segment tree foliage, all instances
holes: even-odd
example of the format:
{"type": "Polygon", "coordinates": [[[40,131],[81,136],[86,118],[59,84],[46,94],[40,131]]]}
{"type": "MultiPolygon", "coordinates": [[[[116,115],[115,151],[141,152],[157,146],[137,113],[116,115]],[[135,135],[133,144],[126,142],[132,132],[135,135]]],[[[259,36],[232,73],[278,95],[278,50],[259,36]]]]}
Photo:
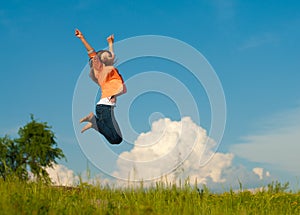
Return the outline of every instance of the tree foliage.
{"type": "Polygon", "coordinates": [[[48,167],[52,167],[54,163],[57,163],[56,159],[64,158],[65,156],[62,150],[59,148],[57,146],[55,135],[50,126],[45,122],[37,122],[31,114],[31,121],[24,126],[19,129],[18,133],[19,137],[12,140],[7,136],[0,138],[0,177],[4,178],[4,179],[10,176],[16,176],[21,179],[28,180],[29,176],[29,171],[39,180],[49,182],[49,175],[45,169],[48,167]]]}

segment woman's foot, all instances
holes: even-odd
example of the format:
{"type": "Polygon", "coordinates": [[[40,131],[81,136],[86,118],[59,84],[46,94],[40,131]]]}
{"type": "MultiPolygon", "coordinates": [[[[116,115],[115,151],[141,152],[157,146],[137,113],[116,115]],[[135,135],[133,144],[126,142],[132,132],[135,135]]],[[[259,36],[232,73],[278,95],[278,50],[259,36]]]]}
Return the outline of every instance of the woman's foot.
{"type": "Polygon", "coordinates": [[[91,122],[94,116],[95,115],[91,112],[90,114],[84,117],[80,120],[80,123],[85,122],[91,122]]]}
{"type": "Polygon", "coordinates": [[[88,122],[83,128],[81,131],[81,133],[85,132],[87,130],[93,127],[93,124],[90,122],[88,122]]]}

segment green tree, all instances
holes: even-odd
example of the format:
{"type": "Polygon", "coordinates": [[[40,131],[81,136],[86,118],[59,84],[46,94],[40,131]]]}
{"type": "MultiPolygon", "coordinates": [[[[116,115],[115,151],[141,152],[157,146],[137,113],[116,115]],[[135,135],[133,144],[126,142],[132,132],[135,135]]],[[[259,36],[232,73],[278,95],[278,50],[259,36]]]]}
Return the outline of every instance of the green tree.
{"type": "Polygon", "coordinates": [[[12,155],[8,154],[9,149],[14,143],[8,136],[4,136],[6,137],[0,138],[0,171],[1,177],[6,178],[7,175],[11,172],[11,168],[9,168],[10,164],[9,166],[11,156],[12,155]]]}
{"type": "Polygon", "coordinates": [[[31,114],[31,121],[24,126],[20,128],[18,132],[19,138],[12,140],[7,136],[0,138],[0,176],[5,179],[7,176],[12,175],[19,177],[21,179],[27,180],[29,176],[28,171],[32,172],[35,177],[39,180],[49,182],[50,180],[49,176],[45,168],[53,166],[57,159],[65,158],[63,151],[57,147],[56,139],[54,134],[49,125],[45,122],[37,122],[31,114]]]}

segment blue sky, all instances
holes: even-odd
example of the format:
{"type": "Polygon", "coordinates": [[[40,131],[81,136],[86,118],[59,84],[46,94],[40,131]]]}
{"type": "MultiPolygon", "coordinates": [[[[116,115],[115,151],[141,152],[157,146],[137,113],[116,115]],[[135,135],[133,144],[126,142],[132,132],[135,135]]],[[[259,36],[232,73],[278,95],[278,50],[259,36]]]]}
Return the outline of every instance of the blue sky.
{"type": "MultiPolygon", "coordinates": [[[[21,1],[13,0],[1,3],[0,11],[1,51],[1,61],[0,98],[2,102],[1,108],[0,135],[15,136],[19,127],[25,125],[29,120],[32,112],[38,120],[49,122],[56,134],[57,141],[66,154],[68,162],[60,162],[77,173],[86,170],[87,159],[81,150],[74,131],[72,119],[72,100],[77,81],[87,62],[86,51],[74,35],[74,29],[79,28],[94,47],[99,50],[107,45],[105,39],[111,32],[115,34],[116,42],[132,37],[144,35],[163,35],[181,40],[201,52],[213,67],[223,87],[227,106],[227,121],[223,139],[218,149],[219,153],[234,153],[233,166],[242,165],[250,170],[258,166],[269,171],[274,178],[284,181],[290,180],[296,181],[299,176],[300,167],[292,164],[300,163],[296,152],[300,150],[299,134],[300,98],[299,49],[300,4],[297,0],[279,1],[235,1],[231,0],[169,1],[98,1],[94,0],[48,1],[21,1]]],[[[202,87],[197,85],[184,69],[161,60],[144,58],[133,62],[128,62],[120,66],[125,81],[144,71],[166,71],[186,84],[194,95],[198,97],[197,104],[201,117],[201,127],[209,129],[210,113],[208,100],[202,87]]],[[[174,102],[162,95],[148,93],[133,103],[129,113],[132,125],[137,133],[150,131],[149,116],[156,111],[173,120],[181,120],[174,102]],[[158,105],[153,105],[153,101],[164,101],[158,105]]],[[[114,150],[119,153],[132,147],[125,144],[114,150]]]]}

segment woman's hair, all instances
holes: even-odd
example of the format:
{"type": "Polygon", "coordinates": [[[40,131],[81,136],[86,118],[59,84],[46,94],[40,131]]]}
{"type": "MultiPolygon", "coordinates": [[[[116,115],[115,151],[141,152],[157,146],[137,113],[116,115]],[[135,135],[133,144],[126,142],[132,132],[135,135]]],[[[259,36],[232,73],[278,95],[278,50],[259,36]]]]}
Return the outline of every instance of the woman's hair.
{"type": "Polygon", "coordinates": [[[97,52],[97,54],[100,60],[104,65],[109,66],[113,66],[115,62],[115,60],[111,52],[107,50],[101,50],[97,52]]]}

